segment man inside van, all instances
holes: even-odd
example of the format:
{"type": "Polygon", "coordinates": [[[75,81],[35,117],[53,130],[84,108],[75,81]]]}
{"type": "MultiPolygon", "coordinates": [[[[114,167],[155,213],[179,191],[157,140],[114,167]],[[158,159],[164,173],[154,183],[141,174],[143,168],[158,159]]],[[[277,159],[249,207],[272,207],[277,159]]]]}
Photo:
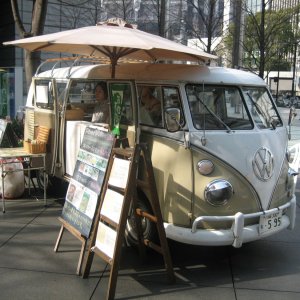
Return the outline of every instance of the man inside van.
{"type": "Polygon", "coordinates": [[[140,101],[141,107],[140,111],[141,115],[141,122],[145,124],[152,125],[161,125],[162,117],[161,107],[161,103],[154,95],[155,88],[147,86],[143,86],[141,89],[140,96],[140,101]]]}
{"type": "Polygon", "coordinates": [[[96,103],[92,117],[92,122],[95,123],[104,123],[109,124],[109,116],[110,118],[109,110],[109,105],[107,87],[106,82],[102,81],[100,83],[99,81],[95,87],[95,97],[96,103]]]}

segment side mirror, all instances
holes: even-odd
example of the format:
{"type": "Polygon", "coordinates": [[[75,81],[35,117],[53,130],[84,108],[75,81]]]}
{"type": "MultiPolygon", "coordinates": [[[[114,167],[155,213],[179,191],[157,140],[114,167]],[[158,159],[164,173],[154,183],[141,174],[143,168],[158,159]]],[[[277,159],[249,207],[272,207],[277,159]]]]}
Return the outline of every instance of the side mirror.
{"type": "Polygon", "coordinates": [[[178,131],[181,127],[180,122],[181,117],[181,113],[179,108],[167,108],[165,111],[164,115],[167,129],[170,132],[174,132],[178,131]]]}

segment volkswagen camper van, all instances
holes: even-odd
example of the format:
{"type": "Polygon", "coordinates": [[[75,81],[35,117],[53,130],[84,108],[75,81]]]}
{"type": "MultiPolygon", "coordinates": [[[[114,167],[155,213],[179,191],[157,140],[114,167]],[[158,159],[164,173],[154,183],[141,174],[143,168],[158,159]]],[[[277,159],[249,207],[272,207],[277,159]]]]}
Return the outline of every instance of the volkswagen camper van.
{"type": "MultiPolygon", "coordinates": [[[[128,138],[130,147],[139,142],[146,142],[150,150],[165,231],[168,238],[187,244],[216,246],[229,245],[240,247],[244,243],[270,236],[284,229],[293,229],[295,224],[296,202],[294,191],[294,180],[297,173],[290,166],[290,154],[288,148],[288,131],[276,107],[266,84],[260,77],[248,72],[225,68],[183,64],[158,64],[129,63],[116,66],[115,79],[111,78],[111,66],[102,64],[79,65],[50,69],[36,74],[33,78],[26,106],[25,139],[33,139],[36,126],[45,126],[51,129],[47,149],[47,172],[50,178],[70,179],[73,173],[77,152],[86,126],[90,125],[95,104],[94,89],[99,82],[105,82],[110,106],[110,122],[106,125],[118,136],[128,138]]],[[[128,215],[127,236],[131,243],[135,242],[135,226],[132,215],[128,215]]],[[[146,191],[141,189],[138,193],[140,205],[146,210],[151,210],[146,191]]],[[[149,237],[155,233],[151,222],[144,219],[143,225],[144,235],[149,237]]]]}

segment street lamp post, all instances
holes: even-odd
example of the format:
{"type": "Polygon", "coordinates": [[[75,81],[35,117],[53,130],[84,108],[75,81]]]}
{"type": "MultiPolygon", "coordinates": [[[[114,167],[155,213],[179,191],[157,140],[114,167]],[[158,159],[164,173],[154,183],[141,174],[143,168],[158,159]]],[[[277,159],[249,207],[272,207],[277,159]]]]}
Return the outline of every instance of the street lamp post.
{"type": "Polygon", "coordinates": [[[297,50],[297,46],[298,42],[297,40],[294,44],[293,62],[293,68],[292,85],[292,95],[290,96],[295,97],[295,81],[296,65],[297,50]]]}
{"type": "Polygon", "coordinates": [[[293,72],[292,89],[292,95],[294,98],[295,94],[295,77],[296,69],[297,51],[297,47],[299,42],[298,38],[298,34],[299,18],[299,7],[298,5],[296,13],[295,28],[295,35],[296,37],[294,45],[293,62],[293,72]]]}
{"type": "Polygon", "coordinates": [[[277,64],[278,64],[277,73],[277,79],[276,94],[276,103],[278,103],[279,86],[280,68],[281,55],[279,49],[279,47],[277,50],[278,59],[277,64]]]}

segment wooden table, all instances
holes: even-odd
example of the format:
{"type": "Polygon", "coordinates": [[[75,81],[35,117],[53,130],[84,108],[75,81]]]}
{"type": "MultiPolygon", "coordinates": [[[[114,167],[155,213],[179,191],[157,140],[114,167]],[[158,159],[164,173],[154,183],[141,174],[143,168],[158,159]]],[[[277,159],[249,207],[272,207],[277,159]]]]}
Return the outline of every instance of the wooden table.
{"type": "Polygon", "coordinates": [[[46,153],[29,153],[24,150],[24,148],[0,148],[0,166],[2,173],[2,210],[5,214],[5,205],[4,188],[5,182],[4,180],[6,175],[10,173],[28,171],[29,183],[29,189],[30,191],[31,170],[42,170],[44,175],[44,202],[45,206],[47,205],[46,190],[46,182],[45,165],[45,161],[46,153]],[[16,163],[16,159],[23,164],[23,168],[12,170],[7,170],[9,171],[4,170],[4,166],[9,164],[16,163]],[[42,158],[42,164],[38,164],[37,166],[32,166],[32,160],[37,158],[42,158]]]}

